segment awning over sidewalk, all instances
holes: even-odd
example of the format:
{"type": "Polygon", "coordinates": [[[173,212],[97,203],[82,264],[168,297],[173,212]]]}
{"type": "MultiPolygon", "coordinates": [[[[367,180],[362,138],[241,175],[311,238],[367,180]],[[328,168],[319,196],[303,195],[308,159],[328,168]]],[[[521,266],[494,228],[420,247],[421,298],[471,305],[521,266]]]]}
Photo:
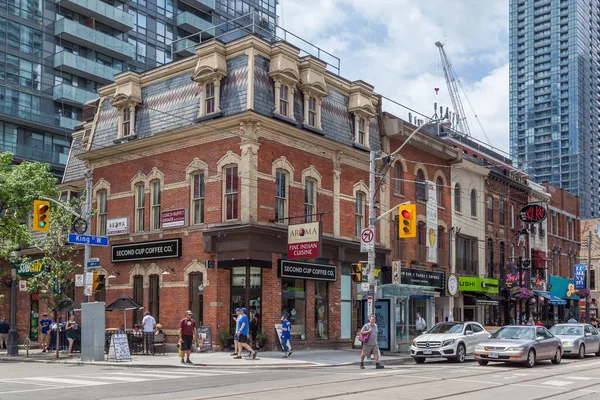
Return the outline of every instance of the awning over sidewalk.
{"type": "Polygon", "coordinates": [[[556,305],[566,305],[566,301],[562,299],[547,292],[538,291],[534,291],[535,294],[544,298],[550,301],[551,304],[556,305]]]}
{"type": "Polygon", "coordinates": [[[475,299],[478,306],[479,305],[490,305],[495,306],[499,305],[499,299],[497,295],[490,294],[476,293],[464,293],[465,296],[468,296],[475,299]]]}

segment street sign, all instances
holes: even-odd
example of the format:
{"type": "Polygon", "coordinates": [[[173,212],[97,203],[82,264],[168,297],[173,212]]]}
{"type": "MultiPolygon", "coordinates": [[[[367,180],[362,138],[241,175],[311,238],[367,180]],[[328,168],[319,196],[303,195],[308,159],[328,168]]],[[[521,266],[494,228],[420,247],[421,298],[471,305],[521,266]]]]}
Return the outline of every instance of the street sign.
{"type": "Polygon", "coordinates": [[[363,228],[361,231],[361,247],[360,251],[365,253],[374,250],[375,242],[375,234],[373,229],[369,228],[363,228]]]}
{"type": "Polygon", "coordinates": [[[84,296],[91,296],[93,292],[93,275],[95,275],[91,272],[87,272],[86,271],[85,276],[84,296]]]}
{"type": "Polygon", "coordinates": [[[95,261],[90,260],[87,264],[87,268],[99,267],[100,266],[100,262],[99,260],[95,261]]]}
{"type": "Polygon", "coordinates": [[[99,246],[108,247],[108,237],[102,236],[83,235],[77,234],[69,234],[68,239],[68,243],[81,244],[86,244],[95,246],[99,246]]]}
{"type": "Polygon", "coordinates": [[[368,313],[369,315],[373,315],[373,298],[372,296],[368,296],[367,303],[367,307],[368,313]]]}
{"type": "Polygon", "coordinates": [[[84,296],[92,296],[93,292],[92,294],[92,287],[90,286],[85,286],[84,289],[84,296]]]}
{"type": "Polygon", "coordinates": [[[82,274],[76,274],[75,277],[75,286],[78,287],[83,287],[84,285],[84,275],[82,274]]]}
{"type": "Polygon", "coordinates": [[[369,283],[367,282],[362,282],[361,285],[361,291],[364,292],[368,292],[369,288],[369,283]]]}

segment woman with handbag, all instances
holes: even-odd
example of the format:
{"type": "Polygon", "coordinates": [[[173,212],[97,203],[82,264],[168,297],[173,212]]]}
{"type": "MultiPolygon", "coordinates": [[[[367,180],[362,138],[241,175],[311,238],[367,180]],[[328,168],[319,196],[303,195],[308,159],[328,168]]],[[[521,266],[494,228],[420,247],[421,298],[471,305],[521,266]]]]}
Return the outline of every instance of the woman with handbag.
{"type": "Polygon", "coordinates": [[[359,339],[363,344],[362,347],[362,351],[360,359],[360,370],[365,368],[363,363],[365,358],[372,353],[374,355],[376,363],[376,369],[382,369],[385,367],[380,364],[379,350],[378,345],[378,328],[375,322],[376,318],[373,314],[369,318],[369,322],[362,327],[359,339]]]}

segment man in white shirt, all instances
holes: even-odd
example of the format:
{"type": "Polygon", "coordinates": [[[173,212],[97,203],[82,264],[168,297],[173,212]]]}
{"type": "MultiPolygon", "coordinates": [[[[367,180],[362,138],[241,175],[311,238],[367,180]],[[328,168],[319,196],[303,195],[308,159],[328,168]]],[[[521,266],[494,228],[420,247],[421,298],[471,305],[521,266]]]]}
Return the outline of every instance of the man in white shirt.
{"type": "Polygon", "coordinates": [[[146,311],[144,317],[142,321],[143,328],[144,344],[144,351],[146,354],[150,354],[150,349],[152,346],[154,333],[154,329],[156,325],[156,319],[150,315],[150,312],[146,311]]]}

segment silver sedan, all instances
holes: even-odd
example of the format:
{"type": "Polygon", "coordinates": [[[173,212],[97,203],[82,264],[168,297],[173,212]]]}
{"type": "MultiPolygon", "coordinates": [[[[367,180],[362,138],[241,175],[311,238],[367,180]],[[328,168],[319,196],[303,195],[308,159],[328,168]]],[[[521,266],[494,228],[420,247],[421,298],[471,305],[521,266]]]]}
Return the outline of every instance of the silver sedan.
{"type": "Polygon", "coordinates": [[[474,353],[475,358],[480,365],[487,365],[490,361],[497,362],[508,362],[521,363],[527,367],[533,367],[537,361],[550,359],[553,364],[560,364],[562,357],[562,344],[560,340],[552,335],[553,334],[544,327],[532,326],[505,326],[493,334],[488,341],[480,342],[476,347],[474,353]]]}
{"type": "Polygon", "coordinates": [[[571,354],[576,354],[578,358],[583,359],[587,353],[593,353],[600,357],[600,335],[597,329],[591,325],[582,323],[573,324],[568,323],[566,324],[557,324],[550,328],[550,332],[562,341],[564,355],[571,354]]]}

